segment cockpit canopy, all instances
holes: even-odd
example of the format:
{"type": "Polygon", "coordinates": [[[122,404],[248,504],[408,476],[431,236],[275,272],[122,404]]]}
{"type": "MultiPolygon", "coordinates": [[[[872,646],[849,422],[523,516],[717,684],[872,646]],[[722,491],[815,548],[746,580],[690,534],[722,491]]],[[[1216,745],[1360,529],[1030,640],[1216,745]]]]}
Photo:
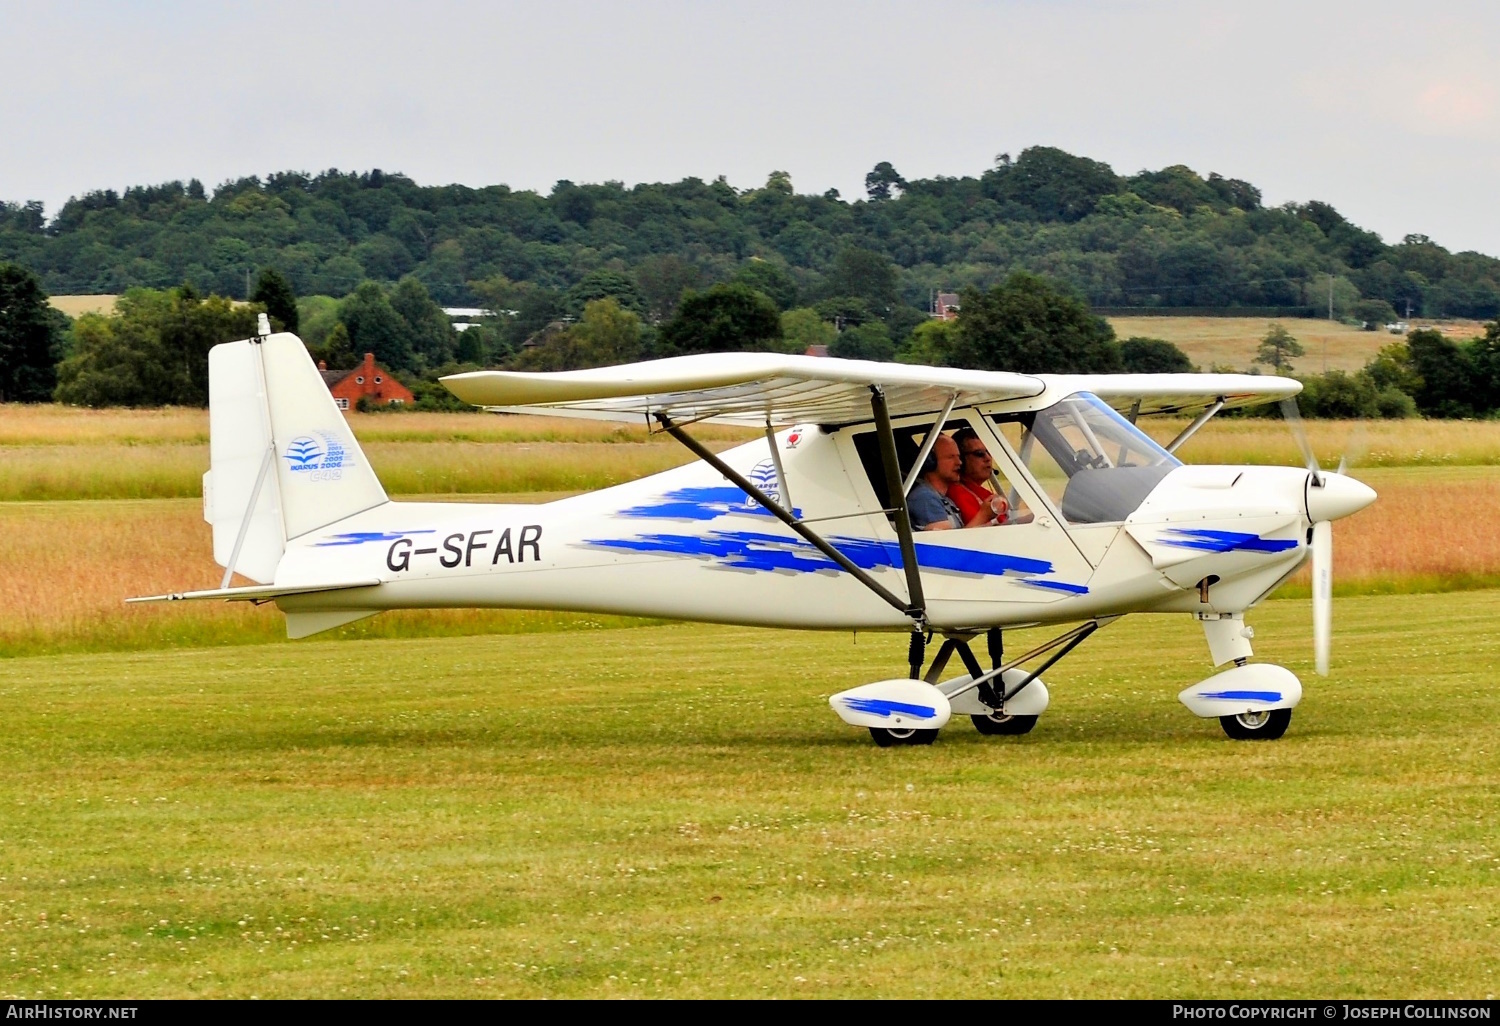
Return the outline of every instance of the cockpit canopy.
{"type": "Polygon", "coordinates": [[[1128,517],[1163,477],[1182,464],[1136,426],[1092,393],[1080,392],[1042,410],[993,418],[1013,443],[1019,428],[1018,454],[1041,484],[1057,499],[1063,516],[1071,523],[1120,522],[1128,517]]]}

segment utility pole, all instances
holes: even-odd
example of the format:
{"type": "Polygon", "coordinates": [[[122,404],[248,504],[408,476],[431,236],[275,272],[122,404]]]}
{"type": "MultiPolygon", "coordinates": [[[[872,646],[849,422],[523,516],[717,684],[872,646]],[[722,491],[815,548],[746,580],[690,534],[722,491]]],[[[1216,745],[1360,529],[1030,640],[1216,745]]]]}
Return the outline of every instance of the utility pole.
{"type": "Polygon", "coordinates": [[[1334,292],[1334,275],[1329,272],[1329,279],[1328,318],[1331,322],[1334,318],[1333,312],[1334,292]]]}
{"type": "Polygon", "coordinates": [[[249,301],[251,293],[251,288],[250,279],[251,271],[248,265],[245,270],[245,279],[246,283],[245,290],[245,300],[249,301]]]}

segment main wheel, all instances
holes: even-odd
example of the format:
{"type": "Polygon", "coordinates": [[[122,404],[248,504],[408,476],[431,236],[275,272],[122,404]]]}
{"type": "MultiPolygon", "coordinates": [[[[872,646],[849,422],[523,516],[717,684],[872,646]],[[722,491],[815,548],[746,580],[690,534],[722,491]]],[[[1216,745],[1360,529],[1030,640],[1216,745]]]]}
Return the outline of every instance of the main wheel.
{"type": "Polygon", "coordinates": [[[1272,740],[1281,738],[1289,726],[1292,710],[1288,709],[1277,709],[1256,711],[1219,717],[1221,725],[1228,738],[1238,740],[1272,740]]]}
{"type": "Polygon", "coordinates": [[[998,712],[982,715],[971,715],[971,719],[978,732],[987,735],[1023,735],[1030,732],[1037,723],[1038,715],[1008,715],[998,712]]]}
{"type": "Polygon", "coordinates": [[[930,745],[936,740],[938,729],[898,728],[888,728],[870,727],[869,731],[876,744],[882,748],[905,745],[930,745]]]}

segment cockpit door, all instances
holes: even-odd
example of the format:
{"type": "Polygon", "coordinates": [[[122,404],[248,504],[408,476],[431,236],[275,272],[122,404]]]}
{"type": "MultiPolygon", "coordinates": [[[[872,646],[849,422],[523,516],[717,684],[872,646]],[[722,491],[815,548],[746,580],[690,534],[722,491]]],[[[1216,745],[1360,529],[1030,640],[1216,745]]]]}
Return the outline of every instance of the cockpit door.
{"type": "MultiPolygon", "coordinates": [[[[1015,475],[1011,458],[998,462],[1001,492],[1011,498],[1017,515],[1000,525],[943,531],[918,531],[914,538],[925,592],[930,601],[1049,603],[1085,594],[1094,568],[1071,541],[1054,508],[1040,496],[1030,482],[1015,475]]],[[[877,509],[888,507],[872,429],[858,428],[840,433],[846,463],[861,491],[870,489],[862,501],[877,509]],[[853,470],[863,463],[865,474],[853,470]]],[[[930,419],[909,418],[892,424],[904,476],[927,434],[934,426],[930,419]]],[[[975,413],[955,413],[942,428],[950,436],[967,426],[999,460],[996,435],[975,413]]],[[[886,517],[871,518],[881,540],[895,549],[896,531],[886,517]]]]}

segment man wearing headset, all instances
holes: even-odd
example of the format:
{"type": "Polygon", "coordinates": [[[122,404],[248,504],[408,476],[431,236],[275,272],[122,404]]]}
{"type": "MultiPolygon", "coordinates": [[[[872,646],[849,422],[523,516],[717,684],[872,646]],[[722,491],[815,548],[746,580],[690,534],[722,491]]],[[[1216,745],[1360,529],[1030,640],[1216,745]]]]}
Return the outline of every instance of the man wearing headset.
{"type": "Polygon", "coordinates": [[[1002,498],[991,495],[974,516],[966,519],[952,496],[952,491],[962,480],[962,457],[958,443],[951,437],[940,434],[923,466],[923,472],[907,497],[908,514],[914,529],[926,531],[986,526],[995,523],[1004,503],[1002,498]]]}

